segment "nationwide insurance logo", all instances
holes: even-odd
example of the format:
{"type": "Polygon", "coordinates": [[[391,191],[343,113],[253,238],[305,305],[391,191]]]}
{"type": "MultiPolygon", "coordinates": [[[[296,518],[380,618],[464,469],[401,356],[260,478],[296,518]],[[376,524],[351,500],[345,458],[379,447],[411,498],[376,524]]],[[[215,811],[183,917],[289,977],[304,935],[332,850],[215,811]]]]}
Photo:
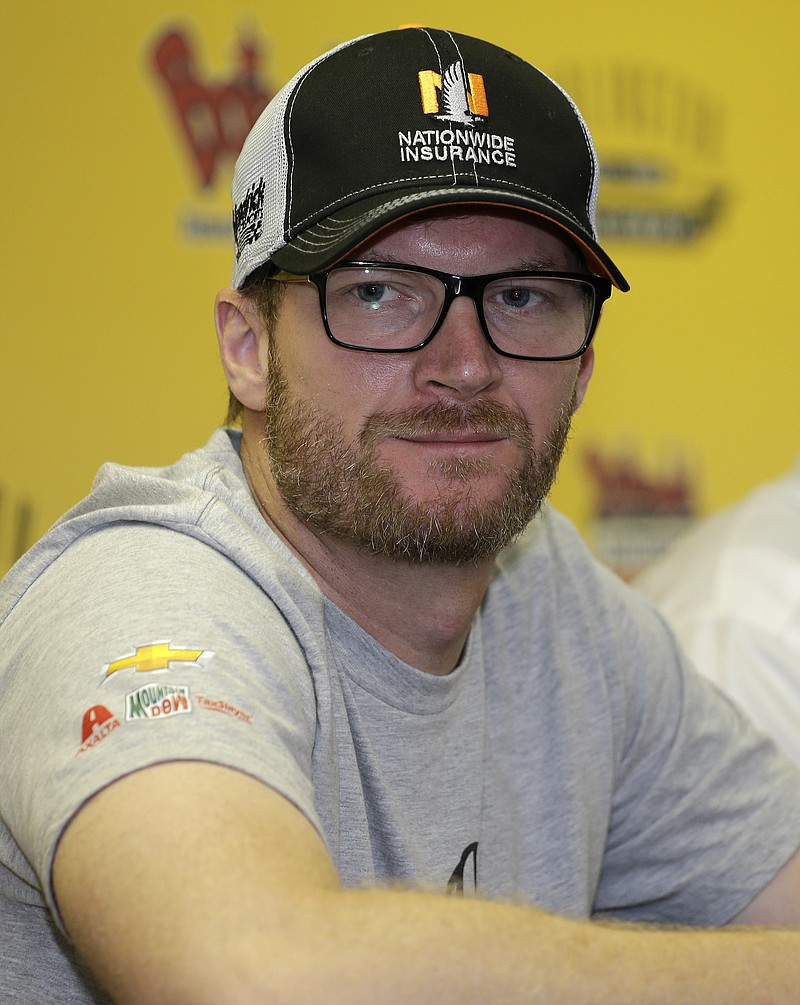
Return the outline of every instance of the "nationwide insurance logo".
{"type": "Polygon", "coordinates": [[[448,66],[442,74],[429,69],[419,71],[418,79],[422,113],[443,124],[440,128],[416,129],[398,132],[400,159],[403,163],[435,160],[453,163],[460,162],[469,167],[484,164],[497,164],[515,168],[517,163],[514,137],[496,134],[487,129],[476,129],[475,125],[485,125],[489,117],[489,108],[483,75],[466,71],[460,62],[448,66]]]}
{"type": "Polygon", "coordinates": [[[176,150],[187,166],[194,183],[194,193],[198,200],[220,191],[224,192],[225,207],[217,212],[196,208],[181,213],[180,228],[182,236],[189,241],[232,241],[232,231],[228,199],[232,168],[248,133],[273,94],[264,81],[264,46],[252,32],[235,40],[229,68],[220,75],[211,74],[201,57],[202,41],[194,29],[181,24],[159,32],[147,45],[147,64],[174,132],[176,150]]]}
{"type": "Polygon", "coordinates": [[[419,72],[418,76],[423,113],[452,122],[470,124],[488,117],[489,113],[484,81],[482,75],[470,73],[466,74],[460,62],[449,66],[442,75],[432,70],[424,70],[419,72]]]}

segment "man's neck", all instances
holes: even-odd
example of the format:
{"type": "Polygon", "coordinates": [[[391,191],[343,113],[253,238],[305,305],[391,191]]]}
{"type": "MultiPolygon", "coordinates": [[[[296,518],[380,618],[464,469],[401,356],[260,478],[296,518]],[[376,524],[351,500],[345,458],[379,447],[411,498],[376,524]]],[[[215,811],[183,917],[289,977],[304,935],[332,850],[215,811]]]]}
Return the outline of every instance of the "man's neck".
{"type": "Polygon", "coordinates": [[[458,665],[476,611],[484,596],[494,563],[474,566],[433,565],[386,558],[338,541],[317,541],[322,546],[311,565],[307,556],[295,550],[327,596],[383,646],[407,663],[432,674],[445,675],[458,665]]]}
{"type": "Polygon", "coordinates": [[[274,483],[260,453],[263,447],[245,438],[242,443],[241,459],[255,500],[264,518],[314,577],[325,595],[383,646],[403,661],[431,674],[444,675],[456,668],[467,640],[474,615],[483,598],[494,568],[493,558],[477,564],[452,565],[398,560],[371,552],[353,543],[317,533],[289,510],[274,483]]]}

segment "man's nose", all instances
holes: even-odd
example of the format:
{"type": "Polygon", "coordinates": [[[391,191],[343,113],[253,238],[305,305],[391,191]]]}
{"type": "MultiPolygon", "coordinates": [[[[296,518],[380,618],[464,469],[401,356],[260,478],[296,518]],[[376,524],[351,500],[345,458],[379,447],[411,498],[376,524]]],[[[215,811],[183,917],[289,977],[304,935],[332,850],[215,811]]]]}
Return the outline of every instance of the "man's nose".
{"type": "Polygon", "coordinates": [[[481,327],[475,303],[470,297],[461,295],[454,298],[441,325],[430,343],[416,354],[420,358],[416,376],[425,383],[447,389],[455,397],[464,400],[474,397],[496,386],[503,379],[499,356],[491,347],[481,327]]]}

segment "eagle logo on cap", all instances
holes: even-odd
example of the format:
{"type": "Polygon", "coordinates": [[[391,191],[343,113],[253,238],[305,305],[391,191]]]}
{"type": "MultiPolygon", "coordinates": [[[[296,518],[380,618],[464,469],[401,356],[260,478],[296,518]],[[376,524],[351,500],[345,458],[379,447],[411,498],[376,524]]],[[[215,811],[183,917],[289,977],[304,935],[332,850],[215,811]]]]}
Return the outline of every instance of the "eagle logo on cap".
{"type": "Polygon", "coordinates": [[[476,115],[470,110],[467,86],[463,66],[457,62],[452,64],[447,68],[442,76],[441,97],[440,102],[441,112],[435,118],[461,123],[470,124],[480,120],[481,116],[476,115]]]}

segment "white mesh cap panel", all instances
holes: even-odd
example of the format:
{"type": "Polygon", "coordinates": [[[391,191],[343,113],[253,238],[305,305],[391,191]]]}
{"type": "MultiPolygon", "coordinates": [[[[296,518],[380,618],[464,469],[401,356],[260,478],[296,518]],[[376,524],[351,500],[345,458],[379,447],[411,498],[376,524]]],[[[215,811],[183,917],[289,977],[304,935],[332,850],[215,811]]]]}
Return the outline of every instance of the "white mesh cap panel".
{"type": "Polygon", "coordinates": [[[234,210],[234,261],[232,285],[239,289],[249,273],[269,259],[274,252],[285,244],[285,221],[287,217],[287,201],[291,199],[290,157],[286,147],[285,124],[293,102],[304,78],[318,63],[366,36],[347,41],[325,53],[301,69],[276,95],[262,113],[245,141],[237,162],[232,185],[232,199],[234,210]],[[237,227],[237,215],[241,218],[237,227]]]}

